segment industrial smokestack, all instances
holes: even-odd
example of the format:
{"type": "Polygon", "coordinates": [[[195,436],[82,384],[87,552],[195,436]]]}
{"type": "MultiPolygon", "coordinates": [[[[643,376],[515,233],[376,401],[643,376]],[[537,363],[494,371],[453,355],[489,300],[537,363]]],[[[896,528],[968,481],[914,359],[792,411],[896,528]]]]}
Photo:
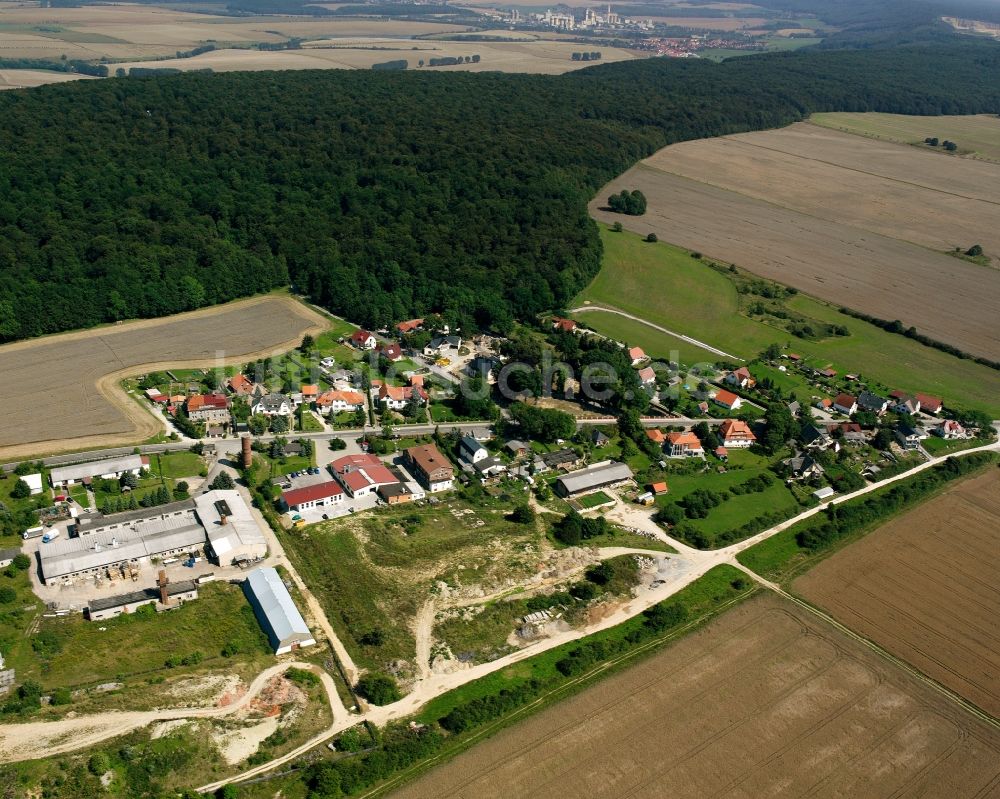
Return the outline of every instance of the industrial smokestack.
{"type": "Polygon", "coordinates": [[[252,457],[251,440],[249,436],[242,436],[242,460],[243,468],[248,469],[252,464],[252,457]]]}
{"type": "Polygon", "coordinates": [[[167,588],[168,580],[165,570],[159,570],[158,585],[160,593],[160,600],[163,605],[169,604],[169,600],[167,588]]]}

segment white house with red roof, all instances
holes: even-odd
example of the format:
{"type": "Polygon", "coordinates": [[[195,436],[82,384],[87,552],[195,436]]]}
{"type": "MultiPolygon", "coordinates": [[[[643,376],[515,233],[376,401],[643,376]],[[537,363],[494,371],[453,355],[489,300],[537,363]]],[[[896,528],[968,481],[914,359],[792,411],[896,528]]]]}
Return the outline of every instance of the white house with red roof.
{"type": "Polygon", "coordinates": [[[964,439],[968,437],[967,431],[960,423],[954,420],[946,419],[934,427],[932,431],[935,435],[947,440],[964,439]]]}
{"type": "Polygon", "coordinates": [[[702,444],[697,435],[690,431],[684,431],[682,432],[672,432],[667,435],[667,452],[672,457],[696,457],[704,455],[704,449],[702,444]]]}
{"type": "Polygon", "coordinates": [[[656,373],[652,367],[645,367],[645,368],[638,370],[638,375],[641,385],[648,386],[655,384],[656,380],[656,373]]]}
{"type": "Polygon", "coordinates": [[[939,413],[944,405],[940,398],[934,396],[921,393],[916,393],[915,398],[919,401],[922,412],[935,415],[939,413]]]}
{"type": "Polygon", "coordinates": [[[386,357],[391,362],[395,362],[399,360],[403,357],[402,349],[398,343],[390,343],[388,344],[383,344],[378,346],[378,352],[386,357]]]}
{"type": "Polygon", "coordinates": [[[746,366],[742,366],[726,375],[725,382],[739,388],[751,388],[757,383],[746,366]]]}
{"type": "Polygon", "coordinates": [[[857,398],[852,395],[841,393],[834,400],[832,406],[834,410],[849,416],[857,412],[857,398]]]}
{"type": "Polygon", "coordinates": [[[630,358],[633,366],[637,366],[646,360],[648,356],[641,347],[636,346],[629,349],[628,352],[630,358]]]}
{"type": "Polygon", "coordinates": [[[422,403],[426,403],[428,395],[424,389],[418,386],[389,386],[382,384],[378,390],[379,402],[390,410],[404,410],[414,398],[422,403]]]}
{"type": "Polygon", "coordinates": [[[370,454],[355,454],[341,457],[331,462],[328,467],[338,482],[344,487],[351,497],[358,498],[375,493],[379,487],[401,482],[376,455],[370,454]]]}
{"type": "Polygon", "coordinates": [[[186,403],[187,415],[192,421],[221,424],[228,423],[230,419],[228,398],[221,394],[196,394],[187,398],[186,403]]]}
{"type": "Polygon", "coordinates": [[[352,345],[359,349],[366,350],[372,350],[376,348],[378,344],[377,340],[373,334],[366,330],[360,329],[352,334],[350,338],[352,345]]]}
{"type": "Polygon", "coordinates": [[[729,419],[723,422],[718,431],[718,437],[722,441],[725,448],[748,448],[756,442],[756,437],[745,421],[729,419]]]}
{"type": "Polygon", "coordinates": [[[342,486],[333,480],[322,483],[289,490],[282,493],[282,500],[289,510],[296,511],[339,504],[345,501],[346,495],[342,486]]]}
{"type": "Polygon", "coordinates": [[[226,385],[231,392],[238,396],[248,396],[253,392],[254,384],[244,375],[240,373],[235,375],[227,380],[226,385]]]}
{"type": "Polygon", "coordinates": [[[366,403],[364,395],[360,392],[345,390],[330,390],[324,392],[317,397],[315,402],[317,410],[323,414],[339,413],[347,411],[354,411],[365,408],[366,403]]]}
{"type": "Polygon", "coordinates": [[[713,398],[714,402],[729,410],[736,410],[740,408],[742,404],[741,398],[732,392],[724,389],[720,389],[713,398]]]}

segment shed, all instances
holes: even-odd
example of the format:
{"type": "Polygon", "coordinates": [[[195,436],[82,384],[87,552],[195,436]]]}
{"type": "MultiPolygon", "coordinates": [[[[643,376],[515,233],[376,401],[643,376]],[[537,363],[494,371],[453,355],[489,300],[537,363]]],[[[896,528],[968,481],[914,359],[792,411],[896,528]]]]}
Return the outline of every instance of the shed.
{"type": "Polygon", "coordinates": [[[835,490],[829,486],[825,486],[813,492],[813,496],[818,500],[822,501],[831,497],[835,494],[835,490]]]}
{"type": "Polygon", "coordinates": [[[262,628],[267,635],[276,655],[284,654],[298,648],[315,644],[313,636],[276,570],[270,567],[252,570],[243,585],[244,591],[262,628]]]}

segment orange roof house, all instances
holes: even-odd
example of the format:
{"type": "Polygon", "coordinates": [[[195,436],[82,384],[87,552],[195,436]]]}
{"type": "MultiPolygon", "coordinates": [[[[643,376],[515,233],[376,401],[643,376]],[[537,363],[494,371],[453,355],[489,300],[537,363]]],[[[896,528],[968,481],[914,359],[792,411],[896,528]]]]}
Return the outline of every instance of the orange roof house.
{"type": "Polygon", "coordinates": [[[722,441],[725,448],[747,448],[753,445],[757,441],[756,437],[746,422],[739,420],[726,420],[720,427],[718,433],[719,437],[722,441]]]}
{"type": "Polygon", "coordinates": [[[714,402],[730,410],[736,410],[741,406],[742,402],[741,398],[737,395],[721,388],[713,399],[714,402]]]}
{"type": "Polygon", "coordinates": [[[655,443],[662,445],[666,440],[666,436],[663,431],[657,428],[646,429],[646,434],[649,439],[655,443]]]}
{"type": "Polygon", "coordinates": [[[699,456],[704,454],[704,450],[701,442],[693,432],[689,431],[682,432],[672,432],[667,435],[667,448],[671,457],[682,457],[699,456]]]}

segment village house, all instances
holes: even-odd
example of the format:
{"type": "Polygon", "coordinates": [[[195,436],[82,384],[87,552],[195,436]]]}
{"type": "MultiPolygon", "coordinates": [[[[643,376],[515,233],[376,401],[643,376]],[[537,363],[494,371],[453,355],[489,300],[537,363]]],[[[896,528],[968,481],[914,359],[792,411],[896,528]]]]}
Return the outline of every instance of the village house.
{"type": "Polygon", "coordinates": [[[420,318],[416,319],[413,319],[401,322],[396,325],[396,330],[401,334],[407,334],[419,330],[423,327],[424,319],[420,318]]]}
{"type": "Polygon", "coordinates": [[[280,393],[271,393],[262,395],[253,400],[251,404],[251,412],[254,414],[261,414],[269,416],[286,416],[291,414],[294,408],[292,401],[288,396],[280,393]]]}
{"type": "Polygon", "coordinates": [[[301,393],[302,402],[311,405],[316,401],[320,393],[318,385],[312,384],[305,384],[301,386],[300,395],[301,393]]]}
{"type": "Polygon", "coordinates": [[[398,343],[381,344],[378,348],[379,354],[387,358],[391,362],[395,362],[399,360],[403,357],[402,349],[398,343]]]}
{"type": "Polygon", "coordinates": [[[731,411],[739,409],[743,403],[741,399],[738,395],[723,389],[719,389],[713,399],[715,403],[731,411]]]}
{"type": "Polygon", "coordinates": [[[808,454],[797,452],[795,455],[782,461],[782,465],[787,468],[790,476],[795,479],[804,480],[821,476],[824,472],[823,467],[808,454]]]}
{"type": "Polygon", "coordinates": [[[551,469],[571,470],[580,464],[581,459],[575,450],[568,448],[562,448],[562,449],[543,454],[541,458],[545,466],[551,469]]]}
{"type": "Polygon", "coordinates": [[[874,413],[879,416],[883,415],[888,409],[890,404],[889,400],[885,398],[867,391],[862,391],[857,398],[857,406],[859,410],[874,413]]]}
{"type": "Polygon", "coordinates": [[[633,366],[637,366],[644,361],[647,360],[647,355],[641,347],[633,347],[627,350],[633,366]]]}
{"type": "Polygon", "coordinates": [[[725,382],[733,386],[743,389],[752,388],[757,383],[746,366],[742,366],[726,375],[725,382]]]}
{"type": "Polygon", "coordinates": [[[813,404],[817,409],[825,411],[829,411],[832,407],[833,401],[828,398],[820,398],[813,404]]]}
{"type": "Polygon", "coordinates": [[[350,342],[355,348],[363,350],[372,350],[377,347],[378,341],[372,333],[366,330],[361,329],[354,332],[350,338],[350,342]]]}
{"type": "Polygon", "coordinates": [[[922,412],[933,415],[937,415],[942,410],[943,404],[942,400],[937,397],[920,393],[916,393],[915,398],[919,401],[922,412]]]}
{"type": "Polygon", "coordinates": [[[526,443],[512,438],[505,443],[505,448],[513,457],[517,458],[524,457],[528,452],[530,448],[526,443]]]}
{"type": "Polygon", "coordinates": [[[718,432],[719,439],[723,442],[723,446],[727,448],[748,448],[756,442],[756,437],[746,422],[739,420],[727,420],[720,425],[718,432]]]}
{"type": "Polygon", "coordinates": [[[224,395],[218,394],[198,394],[188,397],[186,403],[187,416],[193,421],[214,424],[225,424],[230,421],[229,406],[228,398],[224,395]]]}
{"type": "Polygon", "coordinates": [[[944,420],[934,427],[932,432],[936,435],[946,440],[961,439],[967,438],[967,432],[961,424],[953,420],[944,420]]]}
{"type": "Polygon", "coordinates": [[[654,443],[661,446],[666,442],[667,438],[666,434],[660,428],[650,428],[645,431],[647,438],[654,443]]]}
{"type": "Polygon", "coordinates": [[[485,446],[484,446],[473,437],[469,435],[464,435],[459,442],[458,450],[459,458],[470,465],[474,465],[485,459],[489,458],[489,453],[485,446]]]}
{"type": "Polygon", "coordinates": [[[842,422],[828,425],[827,432],[832,435],[839,435],[845,443],[865,443],[868,437],[861,425],[853,422],[842,422]]]}
{"type": "Polygon", "coordinates": [[[415,477],[432,493],[451,489],[453,487],[454,471],[449,461],[438,450],[433,444],[408,448],[404,454],[405,462],[415,477]]]}
{"type": "Polygon", "coordinates": [[[903,448],[909,450],[918,449],[920,446],[920,441],[927,436],[918,429],[906,422],[900,422],[895,429],[895,436],[903,448]]]}
{"type": "Polygon", "coordinates": [[[557,317],[553,317],[552,322],[552,328],[555,330],[560,330],[564,332],[574,332],[577,328],[577,324],[574,320],[557,317]]]}
{"type": "Polygon", "coordinates": [[[901,392],[893,392],[893,397],[896,403],[892,406],[893,412],[905,414],[913,415],[919,412],[921,408],[921,403],[916,397],[907,395],[901,392]]]}
{"type": "Polygon", "coordinates": [[[641,385],[646,386],[653,386],[656,382],[656,373],[652,367],[644,367],[638,371],[638,375],[641,385]]]}
{"type": "Polygon", "coordinates": [[[450,335],[433,338],[424,349],[423,354],[429,357],[438,357],[448,352],[457,351],[462,347],[462,338],[458,336],[450,335]]]}
{"type": "Polygon", "coordinates": [[[413,401],[417,401],[423,404],[427,402],[428,395],[422,388],[412,386],[404,387],[390,386],[382,384],[378,390],[379,401],[387,410],[404,410],[413,401]]]}
{"type": "Polygon", "coordinates": [[[248,396],[253,392],[254,384],[244,375],[240,373],[228,379],[226,385],[230,392],[237,396],[243,397],[248,396]]]}
{"type": "Polygon", "coordinates": [[[364,396],[361,392],[341,390],[331,390],[322,393],[316,398],[315,405],[317,410],[324,415],[335,414],[347,411],[355,411],[364,409],[366,404],[364,396]]]}
{"type": "Polygon", "coordinates": [[[840,393],[834,400],[832,406],[834,410],[849,416],[857,412],[857,398],[851,395],[844,393],[840,393]]]}
{"type": "Polygon", "coordinates": [[[602,431],[598,429],[594,429],[591,433],[591,441],[594,446],[599,448],[605,446],[610,442],[610,438],[602,431]]]}
{"type": "Polygon", "coordinates": [[[833,438],[826,429],[814,425],[810,425],[803,428],[801,435],[801,439],[808,449],[825,449],[830,448],[835,452],[839,452],[840,448],[839,442],[833,438]]]}
{"type": "Polygon", "coordinates": [[[699,457],[704,455],[704,451],[702,443],[692,431],[685,431],[683,432],[673,432],[668,434],[666,438],[667,442],[667,453],[672,457],[699,457]]]}

